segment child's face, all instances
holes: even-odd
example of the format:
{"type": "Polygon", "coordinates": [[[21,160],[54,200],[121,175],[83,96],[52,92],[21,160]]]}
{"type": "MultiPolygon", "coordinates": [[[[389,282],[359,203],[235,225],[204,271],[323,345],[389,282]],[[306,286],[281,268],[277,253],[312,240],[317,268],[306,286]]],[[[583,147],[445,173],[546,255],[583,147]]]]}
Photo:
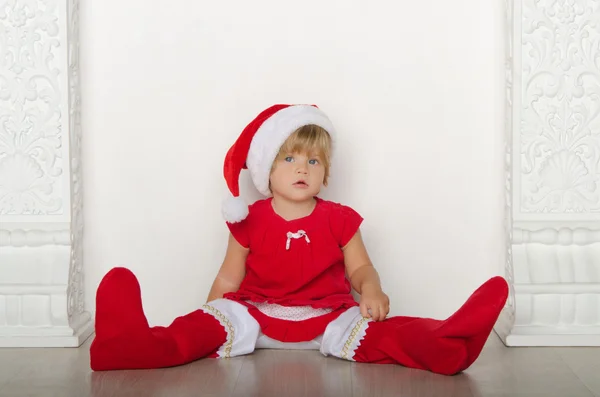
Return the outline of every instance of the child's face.
{"type": "Polygon", "coordinates": [[[319,193],[324,180],[325,170],[320,156],[304,153],[290,153],[275,160],[275,166],[270,176],[271,190],[274,196],[278,195],[293,201],[303,201],[311,198],[319,193]]]}

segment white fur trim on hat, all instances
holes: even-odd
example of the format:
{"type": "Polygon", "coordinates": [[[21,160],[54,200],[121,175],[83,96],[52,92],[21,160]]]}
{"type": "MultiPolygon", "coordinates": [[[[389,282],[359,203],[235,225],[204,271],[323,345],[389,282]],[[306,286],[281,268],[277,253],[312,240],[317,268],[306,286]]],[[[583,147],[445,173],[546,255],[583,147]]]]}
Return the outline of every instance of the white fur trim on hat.
{"type": "Polygon", "coordinates": [[[314,106],[306,105],[293,105],[277,112],[265,121],[257,131],[251,143],[246,161],[246,164],[251,176],[253,183],[259,192],[268,198],[271,194],[269,187],[270,172],[274,161],[281,147],[287,138],[296,130],[304,125],[313,124],[317,125],[327,130],[332,137],[335,135],[334,126],[324,112],[314,106]]]}

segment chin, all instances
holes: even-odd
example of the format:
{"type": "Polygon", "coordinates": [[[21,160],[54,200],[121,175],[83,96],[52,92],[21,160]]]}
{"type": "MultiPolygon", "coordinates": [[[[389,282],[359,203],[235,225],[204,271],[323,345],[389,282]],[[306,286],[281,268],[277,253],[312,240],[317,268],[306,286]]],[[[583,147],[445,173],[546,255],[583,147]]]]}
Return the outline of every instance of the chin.
{"type": "Polygon", "coordinates": [[[297,200],[299,201],[303,201],[310,200],[320,192],[306,192],[306,193],[300,196],[298,196],[297,200]]]}
{"type": "Polygon", "coordinates": [[[292,192],[294,193],[288,195],[284,195],[288,200],[292,201],[301,202],[306,201],[311,199],[319,193],[317,192],[310,192],[306,191],[304,192],[292,192]]]}

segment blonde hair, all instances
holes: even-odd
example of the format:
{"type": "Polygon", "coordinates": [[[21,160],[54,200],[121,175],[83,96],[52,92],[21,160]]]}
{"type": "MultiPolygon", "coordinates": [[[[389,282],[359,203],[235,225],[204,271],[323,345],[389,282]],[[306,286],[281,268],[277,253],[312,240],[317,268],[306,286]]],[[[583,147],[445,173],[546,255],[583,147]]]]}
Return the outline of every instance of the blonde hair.
{"type": "Polygon", "coordinates": [[[310,124],[301,127],[294,131],[286,140],[281,147],[278,154],[275,159],[272,166],[271,171],[272,172],[277,161],[287,156],[291,153],[304,153],[310,155],[318,155],[321,159],[325,171],[323,184],[326,186],[328,181],[331,163],[331,154],[332,142],[330,134],[323,128],[314,124],[310,124]]]}

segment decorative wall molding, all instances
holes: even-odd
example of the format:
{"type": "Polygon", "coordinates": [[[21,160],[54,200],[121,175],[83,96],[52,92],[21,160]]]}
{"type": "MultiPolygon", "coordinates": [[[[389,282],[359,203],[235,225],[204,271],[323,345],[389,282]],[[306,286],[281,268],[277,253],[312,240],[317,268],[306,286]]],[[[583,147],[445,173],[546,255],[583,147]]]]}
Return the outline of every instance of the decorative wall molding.
{"type": "Polygon", "coordinates": [[[600,82],[600,72],[597,62],[600,33],[597,25],[600,21],[599,3],[591,0],[567,1],[546,0],[533,2],[516,0],[516,14],[519,30],[514,32],[515,46],[519,56],[515,61],[513,69],[520,78],[515,93],[518,97],[518,105],[513,109],[516,116],[514,127],[515,147],[520,155],[515,157],[515,168],[519,177],[515,182],[515,192],[518,196],[518,211],[523,214],[577,214],[586,219],[600,221],[600,103],[597,90],[600,82]]]}
{"type": "Polygon", "coordinates": [[[82,247],[83,238],[79,58],[79,0],[15,0],[0,3],[0,41],[3,45],[3,55],[0,60],[0,223],[3,227],[0,231],[0,346],[78,346],[94,331],[90,316],[84,309],[82,247]]]}
{"type": "Polygon", "coordinates": [[[27,1],[18,0],[3,3],[0,12],[3,28],[4,54],[2,58],[1,91],[2,104],[0,119],[3,127],[0,133],[1,156],[0,161],[0,214],[18,215],[59,214],[64,212],[62,177],[68,159],[62,156],[63,129],[61,116],[65,116],[61,98],[69,93],[61,90],[64,80],[61,76],[67,71],[62,68],[63,55],[59,49],[66,44],[61,38],[60,6],[57,1],[27,1]]]}
{"type": "Polygon", "coordinates": [[[555,229],[547,228],[536,230],[529,230],[513,227],[513,239],[512,243],[516,245],[525,244],[530,244],[535,243],[549,245],[588,245],[596,243],[600,243],[600,230],[595,230],[587,228],[579,228],[573,229],[565,227],[559,227],[555,229]]]}
{"type": "Polygon", "coordinates": [[[0,246],[15,246],[13,247],[29,246],[33,247],[47,245],[71,245],[70,230],[34,230],[30,229],[26,230],[22,229],[6,230],[0,229],[0,246]]]}
{"type": "Polygon", "coordinates": [[[495,329],[507,346],[600,346],[600,96],[600,64],[596,61],[600,55],[600,2],[589,0],[571,2],[547,0],[532,2],[521,0],[507,0],[506,93],[506,213],[507,248],[506,275],[510,285],[510,298],[495,329]]]}

